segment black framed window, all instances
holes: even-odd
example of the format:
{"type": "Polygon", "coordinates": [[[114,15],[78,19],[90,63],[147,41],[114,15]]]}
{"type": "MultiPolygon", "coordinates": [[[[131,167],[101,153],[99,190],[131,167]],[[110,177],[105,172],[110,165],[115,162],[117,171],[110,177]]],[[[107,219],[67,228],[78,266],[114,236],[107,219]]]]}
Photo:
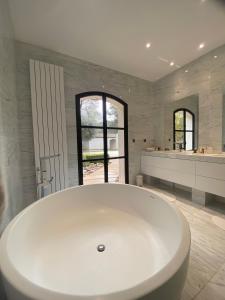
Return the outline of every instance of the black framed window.
{"type": "Polygon", "coordinates": [[[174,112],[173,118],[174,134],[174,149],[179,149],[182,145],[182,149],[189,150],[193,150],[195,146],[195,119],[194,115],[190,110],[181,108],[175,111],[174,112]]]}
{"type": "Polygon", "coordinates": [[[129,180],[128,175],[128,108],[126,103],[117,97],[103,92],[87,92],[76,96],[77,139],[78,153],[79,185],[86,184],[110,182],[128,183],[129,180]]]}

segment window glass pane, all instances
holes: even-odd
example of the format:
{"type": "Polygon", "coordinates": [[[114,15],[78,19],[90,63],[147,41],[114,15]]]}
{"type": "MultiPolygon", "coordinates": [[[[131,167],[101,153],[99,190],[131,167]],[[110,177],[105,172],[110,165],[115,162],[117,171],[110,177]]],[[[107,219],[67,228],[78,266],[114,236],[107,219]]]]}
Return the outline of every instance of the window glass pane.
{"type": "Polygon", "coordinates": [[[175,132],[175,144],[176,142],[175,147],[175,149],[179,149],[179,144],[183,143],[182,144],[182,148],[184,148],[184,132],[175,132]]]}
{"type": "Polygon", "coordinates": [[[124,156],[124,130],[120,130],[108,129],[107,132],[107,137],[108,153],[108,157],[113,157],[124,156]]]}
{"type": "Polygon", "coordinates": [[[81,98],[80,101],[81,121],[81,125],[98,126],[103,126],[103,112],[102,97],[100,96],[86,96],[88,97],[81,98]]]}
{"type": "Polygon", "coordinates": [[[177,111],[175,114],[175,130],[183,130],[184,128],[184,111],[180,110],[182,111],[177,111]]]}
{"type": "Polygon", "coordinates": [[[125,159],[113,159],[108,161],[108,182],[111,183],[125,183],[125,159]]]}
{"type": "Polygon", "coordinates": [[[104,153],[103,148],[104,150],[103,135],[103,130],[101,129],[86,128],[82,128],[82,149],[83,153],[82,154],[83,160],[89,160],[99,158],[104,158],[104,153]]]}
{"type": "Polygon", "coordinates": [[[110,127],[124,127],[124,106],[120,103],[110,98],[107,98],[106,101],[106,105],[107,117],[106,115],[107,121],[107,126],[110,127]]]}
{"type": "Polygon", "coordinates": [[[192,114],[191,114],[188,112],[186,112],[186,130],[193,130],[193,118],[192,114]]]}
{"type": "Polygon", "coordinates": [[[103,161],[99,160],[100,161],[84,162],[83,163],[83,184],[89,184],[104,183],[104,165],[103,161]]]}
{"type": "Polygon", "coordinates": [[[193,150],[193,133],[191,132],[186,132],[186,150],[193,150]]]}

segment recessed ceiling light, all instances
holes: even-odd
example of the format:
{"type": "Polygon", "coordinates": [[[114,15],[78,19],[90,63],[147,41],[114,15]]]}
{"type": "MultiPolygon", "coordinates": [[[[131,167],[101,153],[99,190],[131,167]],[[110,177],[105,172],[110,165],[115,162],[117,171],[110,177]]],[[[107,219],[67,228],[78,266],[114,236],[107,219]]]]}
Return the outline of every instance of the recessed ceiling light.
{"type": "Polygon", "coordinates": [[[205,44],[203,43],[201,43],[198,48],[201,49],[203,49],[205,46],[205,44]]]}
{"type": "Polygon", "coordinates": [[[147,43],[146,46],[146,48],[150,48],[151,47],[151,43],[147,43]]]}
{"type": "Polygon", "coordinates": [[[214,55],[214,58],[217,59],[219,57],[216,55],[214,55]]]}
{"type": "Polygon", "coordinates": [[[174,66],[174,62],[172,62],[174,61],[170,62],[170,66],[174,66]]]}
{"type": "Polygon", "coordinates": [[[186,68],[185,73],[188,73],[188,69],[187,70],[186,68]]]}

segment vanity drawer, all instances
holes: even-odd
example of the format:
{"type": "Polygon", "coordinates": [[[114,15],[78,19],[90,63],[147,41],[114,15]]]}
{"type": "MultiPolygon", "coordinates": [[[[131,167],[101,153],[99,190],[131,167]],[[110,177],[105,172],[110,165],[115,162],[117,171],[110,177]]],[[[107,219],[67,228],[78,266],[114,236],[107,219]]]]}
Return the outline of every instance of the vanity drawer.
{"type": "Polygon", "coordinates": [[[217,179],[206,177],[200,176],[196,176],[196,188],[202,191],[206,192],[220,196],[225,197],[225,181],[217,179]]]}
{"type": "MultiPolygon", "coordinates": [[[[200,176],[217,179],[223,180],[225,181],[225,164],[212,163],[206,162],[196,162],[196,176],[200,176]]],[[[225,182],[223,183],[225,184],[225,182]]]]}
{"type": "Polygon", "coordinates": [[[156,157],[160,160],[160,164],[156,159],[155,161],[155,157],[146,156],[142,156],[141,161],[141,172],[144,174],[158,178],[168,181],[187,186],[192,187],[196,186],[195,185],[195,167],[192,161],[190,165],[189,166],[188,161],[186,161],[175,159],[169,159],[161,158],[156,157]],[[168,162],[167,160],[169,160],[169,164],[168,162]]]}
{"type": "Polygon", "coordinates": [[[186,173],[195,175],[195,162],[193,161],[180,159],[170,158],[159,157],[147,156],[142,156],[142,165],[144,168],[151,167],[155,167],[170,170],[171,170],[179,172],[184,172],[186,173]]]}

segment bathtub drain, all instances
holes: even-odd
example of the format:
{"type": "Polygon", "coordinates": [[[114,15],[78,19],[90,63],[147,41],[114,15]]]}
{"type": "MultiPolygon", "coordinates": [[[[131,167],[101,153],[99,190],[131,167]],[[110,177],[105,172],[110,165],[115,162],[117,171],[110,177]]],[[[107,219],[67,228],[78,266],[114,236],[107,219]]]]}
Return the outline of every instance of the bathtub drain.
{"type": "Polygon", "coordinates": [[[100,243],[97,247],[97,251],[100,252],[104,252],[105,250],[105,245],[101,244],[100,243]]]}

